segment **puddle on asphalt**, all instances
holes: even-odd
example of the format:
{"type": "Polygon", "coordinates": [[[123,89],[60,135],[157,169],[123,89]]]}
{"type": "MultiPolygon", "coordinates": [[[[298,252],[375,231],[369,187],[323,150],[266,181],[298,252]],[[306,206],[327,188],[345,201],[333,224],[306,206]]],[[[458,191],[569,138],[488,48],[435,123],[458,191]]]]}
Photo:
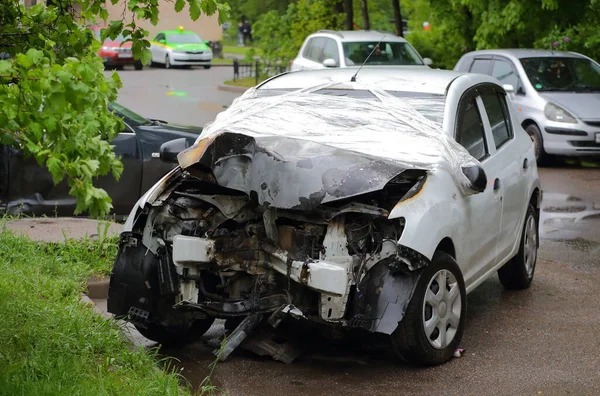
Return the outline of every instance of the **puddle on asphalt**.
{"type": "Polygon", "coordinates": [[[565,194],[551,193],[544,193],[541,210],[540,219],[540,237],[555,242],[564,243],[566,247],[582,252],[588,253],[600,250],[600,202],[596,202],[585,200],[581,198],[565,194]]]}

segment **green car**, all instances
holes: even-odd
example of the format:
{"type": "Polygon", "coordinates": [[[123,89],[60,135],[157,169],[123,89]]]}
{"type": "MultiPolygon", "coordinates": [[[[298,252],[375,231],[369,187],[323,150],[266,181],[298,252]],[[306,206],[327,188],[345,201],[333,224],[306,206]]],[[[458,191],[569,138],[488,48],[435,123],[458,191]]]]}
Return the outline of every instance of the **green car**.
{"type": "Polygon", "coordinates": [[[151,42],[152,64],[164,64],[165,68],[170,68],[173,66],[185,66],[202,65],[206,69],[210,69],[213,56],[212,50],[208,45],[208,41],[202,40],[199,35],[180,26],[178,30],[167,30],[159,32],[151,42]]]}

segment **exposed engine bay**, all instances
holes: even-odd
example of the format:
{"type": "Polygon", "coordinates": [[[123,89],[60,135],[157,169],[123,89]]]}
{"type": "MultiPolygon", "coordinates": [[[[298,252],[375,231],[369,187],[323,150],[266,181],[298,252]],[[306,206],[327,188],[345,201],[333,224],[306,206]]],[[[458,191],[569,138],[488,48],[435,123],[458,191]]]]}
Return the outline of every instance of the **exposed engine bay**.
{"type": "MultiPolygon", "coordinates": [[[[300,209],[282,209],[259,203],[256,195],[243,193],[214,183],[209,174],[196,169],[192,172],[178,171],[154,202],[138,211],[131,230],[121,235],[120,250],[111,280],[109,311],[129,320],[138,326],[158,325],[167,329],[191,326],[194,321],[210,318],[252,318],[252,328],[266,316],[273,327],[287,316],[325,324],[391,334],[400,320],[411,296],[417,275],[413,271],[427,264],[427,259],[411,249],[398,245],[404,226],[404,218],[388,219],[389,213],[397,203],[416,194],[425,181],[426,171],[408,170],[389,181],[383,190],[300,209]]],[[[248,334],[247,320],[238,325],[248,334]]]]}

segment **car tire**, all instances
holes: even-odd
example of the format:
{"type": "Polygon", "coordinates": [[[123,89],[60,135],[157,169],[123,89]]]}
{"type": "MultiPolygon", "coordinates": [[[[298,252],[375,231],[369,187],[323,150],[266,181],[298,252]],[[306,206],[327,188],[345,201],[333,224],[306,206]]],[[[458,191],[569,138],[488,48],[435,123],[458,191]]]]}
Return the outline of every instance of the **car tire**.
{"type": "Polygon", "coordinates": [[[135,326],[138,331],[145,337],[160,344],[165,347],[180,347],[191,343],[197,340],[205,334],[213,324],[215,318],[207,318],[194,321],[192,325],[179,327],[169,327],[159,324],[150,324],[146,325],[146,328],[136,325],[135,326]]]}
{"type": "Polygon", "coordinates": [[[442,364],[452,357],[462,337],[466,313],[466,290],[461,270],[452,256],[442,251],[437,251],[434,255],[431,264],[423,269],[412,298],[408,305],[404,316],[397,328],[391,335],[392,346],[395,352],[410,363],[430,366],[442,364]],[[440,288],[442,280],[445,286],[440,288]]]}
{"type": "Polygon", "coordinates": [[[536,124],[530,124],[526,129],[526,131],[532,141],[534,147],[535,157],[538,165],[543,165],[547,159],[547,155],[544,149],[543,144],[543,138],[541,132],[536,124]]]}
{"type": "Polygon", "coordinates": [[[211,69],[211,65],[207,65],[202,67],[204,67],[204,69],[207,69],[205,70],[211,69]]]}
{"type": "Polygon", "coordinates": [[[165,69],[168,69],[172,68],[172,64],[171,66],[169,55],[166,55],[165,60],[165,69]]]}
{"type": "Polygon", "coordinates": [[[498,276],[501,283],[506,289],[516,290],[520,290],[529,288],[534,276],[537,257],[538,243],[538,221],[536,211],[533,205],[529,204],[523,227],[518,254],[498,270],[498,276]]]}
{"type": "Polygon", "coordinates": [[[143,65],[141,61],[136,61],[134,64],[135,71],[136,70],[141,70],[143,69],[143,65]]]}

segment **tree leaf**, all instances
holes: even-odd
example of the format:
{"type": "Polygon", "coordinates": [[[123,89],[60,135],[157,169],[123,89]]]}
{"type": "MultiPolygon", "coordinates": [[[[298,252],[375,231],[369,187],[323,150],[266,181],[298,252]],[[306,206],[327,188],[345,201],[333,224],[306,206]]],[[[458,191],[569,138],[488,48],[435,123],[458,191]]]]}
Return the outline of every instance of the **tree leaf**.
{"type": "Polygon", "coordinates": [[[198,19],[201,13],[201,0],[188,0],[190,7],[190,16],[193,21],[199,20],[198,19]]]}
{"type": "Polygon", "coordinates": [[[182,11],[185,5],[185,1],[183,0],[176,0],[175,5],[174,7],[176,12],[178,12],[178,13],[182,11]]]}

